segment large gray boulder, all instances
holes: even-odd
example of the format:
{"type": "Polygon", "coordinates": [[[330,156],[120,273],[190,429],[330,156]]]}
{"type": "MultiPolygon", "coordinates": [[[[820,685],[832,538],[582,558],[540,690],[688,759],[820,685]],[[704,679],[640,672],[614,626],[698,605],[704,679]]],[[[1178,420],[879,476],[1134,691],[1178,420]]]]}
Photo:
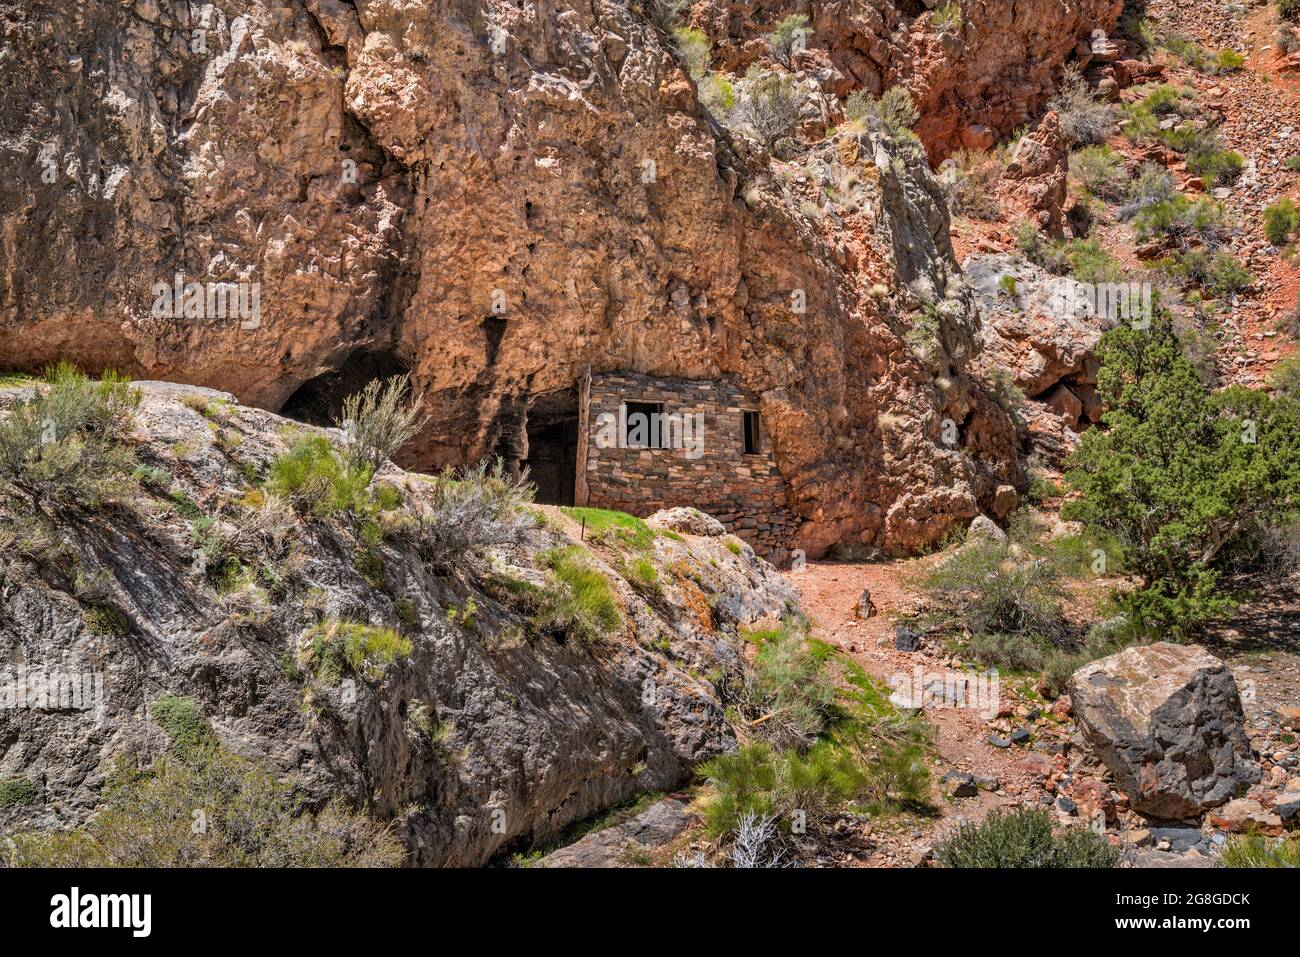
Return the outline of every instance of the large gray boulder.
{"type": "Polygon", "coordinates": [[[1225,803],[1261,777],[1245,730],[1242,706],[1235,680],[1225,664],[1199,646],[1163,643],[1131,648],[1081,667],[1071,678],[1071,694],[1075,713],[1084,736],[1101,761],[1113,772],[1117,786],[1129,797],[1133,810],[1155,817],[1169,819],[1194,816],[1225,803]]]}

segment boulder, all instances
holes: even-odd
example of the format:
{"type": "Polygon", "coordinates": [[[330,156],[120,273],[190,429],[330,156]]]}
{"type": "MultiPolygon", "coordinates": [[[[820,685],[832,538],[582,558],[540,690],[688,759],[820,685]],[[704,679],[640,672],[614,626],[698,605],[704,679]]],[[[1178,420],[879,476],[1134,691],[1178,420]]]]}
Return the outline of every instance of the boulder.
{"type": "Polygon", "coordinates": [[[1016,509],[1020,496],[1014,486],[1004,484],[997,487],[991,510],[998,519],[1003,519],[1016,509]]]}
{"type": "Polygon", "coordinates": [[[978,515],[971,523],[967,532],[967,542],[979,539],[984,539],[996,542],[1002,542],[1006,540],[1006,533],[989,518],[983,515],[978,515]]]}
{"type": "Polygon", "coordinates": [[[1261,831],[1272,834],[1280,833],[1282,826],[1282,818],[1277,814],[1264,808],[1260,801],[1252,799],[1233,799],[1210,815],[1210,822],[1214,825],[1234,832],[1261,831]]]}
{"type": "Polygon", "coordinates": [[[653,528],[663,529],[680,533],[708,537],[720,536],[726,533],[726,528],[721,522],[709,515],[693,507],[675,507],[658,511],[646,519],[646,524],[653,528]]]}
{"type": "Polygon", "coordinates": [[[1114,775],[1116,787],[1128,796],[1132,810],[1158,818],[1173,819],[1194,816],[1224,804],[1260,778],[1260,771],[1245,731],[1242,705],[1235,680],[1225,664],[1199,646],[1162,642],[1129,649],[1085,665],[1072,675],[1070,692],[1075,715],[1087,744],[1114,775]]]}

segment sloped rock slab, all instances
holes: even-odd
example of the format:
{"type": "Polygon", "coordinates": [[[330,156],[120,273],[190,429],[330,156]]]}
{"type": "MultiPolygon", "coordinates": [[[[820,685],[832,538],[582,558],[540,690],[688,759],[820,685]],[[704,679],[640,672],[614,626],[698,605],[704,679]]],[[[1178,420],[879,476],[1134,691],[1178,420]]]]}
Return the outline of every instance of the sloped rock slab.
{"type": "Polygon", "coordinates": [[[662,846],[675,838],[685,830],[691,819],[683,802],[672,798],[667,798],[656,803],[641,813],[619,824],[588,834],[573,844],[552,853],[541,859],[536,866],[554,868],[591,867],[613,867],[626,866],[628,849],[637,850],[633,845],[646,849],[662,846]]]}

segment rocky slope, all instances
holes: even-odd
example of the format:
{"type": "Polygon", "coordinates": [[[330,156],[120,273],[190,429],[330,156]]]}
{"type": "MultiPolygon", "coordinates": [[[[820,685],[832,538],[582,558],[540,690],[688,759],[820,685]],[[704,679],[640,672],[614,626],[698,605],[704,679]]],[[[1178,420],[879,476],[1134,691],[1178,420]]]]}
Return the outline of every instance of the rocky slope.
{"type": "MultiPolygon", "coordinates": [[[[844,131],[796,161],[774,159],[713,121],[649,7],[612,0],[592,7],[488,2],[433,7],[387,0],[242,1],[199,10],[168,0],[79,4],[2,2],[0,152],[17,175],[0,184],[0,366],[34,370],[55,358],[229,390],[246,403],[318,421],[371,375],[409,369],[432,419],[403,462],[426,469],[526,449],[528,425],[567,401],[584,367],[696,378],[730,376],[757,393],[794,510],[805,522],[795,543],[813,556],[850,542],[901,552],[935,541],[989,506],[998,485],[1020,480],[1011,425],[965,373],[978,344],[973,300],[956,275],[943,205],[925,163],[872,133],[844,131]],[[258,283],[261,304],[256,322],[156,317],[154,285],[182,280],[258,283]],[[937,325],[935,348],[920,357],[904,337],[922,321],[937,325]],[[794,291],[805,292],[807,312],[791,314],[794,291]],[[942,441],[945,419],[958,426],[956,442],[942,441]]],[[[1117,16],[1118,0],[979,6],[956,34],[937,29],[932,12],[863,4],[818,6],[801,78],[826,95],[906,81],[923,113],[918,131],[934,159],[957,142],[979,144],[1022,123],[1045,102],[1062,59],[1094,55],[1082,39],[1117,16]]],[[[756,32],[787,10],[699,5],[693,17],[718,42],[720,63],[753,58],[756,32]]]]}
{"type": "Polygon", "coordinates": [[[859,88],[875,94],[899,82],[908,86],[923,117],[916,129],[936,163],[957,148],[987,148],[1039,116],[1055,92],[1061,64],[1070,59],[1082,66],[1107,57],[1106,45],[1091,42],[1095,30],[1104,34],[1114,26],[1123,6],[1122,0],[1083,0],[1066,3],[1004,0],[960,5],[915,0],[840,0],[810,5],[789,0],[707,0],[692,7],[692,22],[713,39],[730,69],[740,72],[767,52],[764,37],[782,17],[798,12],[810,13],[811,32],[803,58],[825,87],[840,95],[859,88]],[[954,6],[961,12],[954,23],[941,17],[954,6]]]}
{"type": "MultiPolygon", "coordinates": [[[[273,414],[238,406],[222,393],[144,382],[131,445],[148,475],[123,508],[64,515],[56,531],[0,507],[0,655],[7,706],[0,710],[0,779],[33,782],[32,799],[0,805],[0,831],[85,823],[118,756],[143,765],[167,750],[169,738],[149,709],[164,694],[197,700],[224,745],[291,777],[311,807],[337,795],[396,826],[417,865],[472,865],[554,835],[566,825],[642,792],[671,789],[687,781],[695,763],[736,746],[714,684],[704,677],[734,667],[741,653],[737,627],[796,608],[796,591],[734,538],[663,531],[581,538],[579,526],[557,510],[543,509],[520,544],[497,547],[478,564],[462,565],[463,555],[430,554],[414,517],[428,508],[429,480],[388,466],[379,481],[398,490],[405,504],[384,514],[378,545],[343,520],[304,517],[260,491],[269,464],[303,429],[273,414]],[[621,623],[601,640],[584,642],[567,632],[537,633],[514,595],[547,584],[544,551],[567,545],[611,584],[621,623]],[[319,629],[352,622],[397,630],[412,648],[384,667],[329,676],[312,668],[307,648],[319,629]],[[56,693],[74,676],[92,677],[78,700],[56,693]]],[[[20,399],[26,390],[0,390],[4,406],[20,399]]]]}

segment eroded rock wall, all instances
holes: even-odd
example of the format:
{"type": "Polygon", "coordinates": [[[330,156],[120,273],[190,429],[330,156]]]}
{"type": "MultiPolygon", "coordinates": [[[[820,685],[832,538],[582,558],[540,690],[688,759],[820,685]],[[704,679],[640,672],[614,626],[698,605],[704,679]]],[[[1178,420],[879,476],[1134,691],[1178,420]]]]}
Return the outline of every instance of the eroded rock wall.
{"type": "MultiPolygon", "coordinates": [[[[1017,467],[968,443],[974,402],[963,367],[975,349],[973,302],[955,274],[943,205],[925,162],[864,133],[842,133],[800,164],[782,164],[726,134],[699,105],[694,87],[642,5],[371,0],[241,0],[195,7],[166,0],[6,3],[0,4],[1,156],[9,175],[0,180],[0,365],[32,370],[56,359],[227,389],[247,403],[279,410],[321,375],[347,373],[350,362],[411,369],[432,419],[404,460],[424,468],[469,462],[517,443],[529,410],[540,398],[573,388],[582,368],[695,378],[732,376],[757,395],[802,528],[793,543],[813,556],[848,541],[901,552],[936,539],[974,515],[1017,467]],[[157,317],[155,284],[183,280],[258,283],[261,310],[255,322],[157,317]],[[796,187],[832,174],[852,179],[857,205],[810,218],[796,187]],[[921,355],[904,339],[925,306],[936,344],[921,355]],[[796,289],[807,299],[804,313],[790,310],[796,289]]],[[[1015,41],[1017,55],[1052,59],[1062,50],[1015,41]]],[[[978,87],[996,81],[995,59],[981,58],[978,87]]]]}

